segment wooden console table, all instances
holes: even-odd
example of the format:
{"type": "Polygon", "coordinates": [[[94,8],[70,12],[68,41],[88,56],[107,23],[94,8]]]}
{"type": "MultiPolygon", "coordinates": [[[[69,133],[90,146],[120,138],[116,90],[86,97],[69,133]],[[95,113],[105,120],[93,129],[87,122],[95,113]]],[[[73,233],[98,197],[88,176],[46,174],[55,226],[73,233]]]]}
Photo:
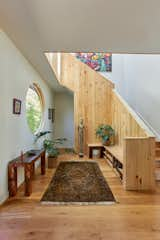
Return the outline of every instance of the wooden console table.
{"type": "Polygon", "coordinates": [[[8,167],[8,184],[9,196],[12,197],[16,195],[17,191],[17,168],[21,166],[24,166],[25,180],[25,196],[30,196],[30,195],[32,192],[32,180],[35,170],[35,161],[41,158],[41,174],[44,175],[45,173],[45,150],[31,150],[34,151],[34,156],[33,154],[31,155],[28,153],[31,151],[26,152],[23,156],[23,160],[22,162],[20,157],[19,157],[9,162],[8,167]]]}

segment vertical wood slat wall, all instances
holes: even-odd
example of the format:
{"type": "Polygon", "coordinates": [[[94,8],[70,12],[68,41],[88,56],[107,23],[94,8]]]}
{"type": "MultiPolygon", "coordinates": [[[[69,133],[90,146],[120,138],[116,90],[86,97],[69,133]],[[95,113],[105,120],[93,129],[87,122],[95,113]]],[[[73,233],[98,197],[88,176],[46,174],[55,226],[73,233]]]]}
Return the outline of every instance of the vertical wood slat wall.
{"type": "Polygon", "coordinates": [[[74,92],[74,117],[75,139],[75,149],[78,150],[78,125],[80,118],[84,118],[85,130],[85,150],[88,143],[92,143],[99,142],[95,135],[95,130],[99,124],[103,123],[112,125],[116,132],[115,144],[123,148],[124,154],[124,165],[128,167],[125,168],[124,181],[124,187],[129,190],[142,189],[146,190],[149,189],[153,189],[154,178],[153,174],[154,158],[154,146],[153,148],[154,137],[147,127],[119,95],[114,89],[114,84],[71,55],[67,53],[61,53],[61,67],[59,77],[57,74],[57,57],[53,58],[51,62],[47,56],[57,76],[60,83],[74,92]],[[134,181],[138,170],[132,171],[132,175],[129,166],[133,164],[137,165],[136,161],[141,161],[147,170],[143,175],[146,178],[142,180],[144,184],[138,185],[136,181],[134,181]],[[137,152],[137,148],[143,149],[143,153],[137,152]],[[135,150],[135,158],[132,156],[135,150]],[[147,180],[149,184],[146,184],[147,180]]]}
{"type": "Polygon", "coordinates": [[[115,142],[116,145],[123,149],[123,185],[126,190],[154,190],[155,186],[154,168],[155,162],[154,164],[155,158],[155,138],[152,133],[147,127],[144,123],[122,98],[115,90],[112,90],[112,126],[115,130],[116,133],[115,142]]]}
{"type": "Polygon", "coordinates": [[[95,135],[95,131],[97,126],[102,123],[106,123],[111,124],[111,91],[114,86],[112,82],[106,80],[103,76],[99,75],[93,70],[83,63],[82,63],[70,54],[64,53],[61,56],[61,76],[59,80],[62,85],[68,88],[74,92],[74,117],[75,127],[74,125],[75,131],[75,149],[78,150],[78,126],[80,118],[83,118],[85,126],[85,150],[87,146],[87,143],[99,142],[95,135]]]}
{"type": "Polygon", "coordinates": [[[155,141],[154,137],[144,138],[139,138],[141,137],[137,138],[125,138],[124,141],[124,155],[123,164],[124,168],[123,173],[124,177],[123,178],[123,185],[126,190],[154,190],[155,186],[154,166],[155,146],[155,141]]]}
{"type": "Polygon", "coordinates": [[[150,136],[149,130],[146,129],[143,122],[141,120],[133,111],[128,105],[121,97],[116,91],[112,91],[112,126],[115,130],[116,134],[115,139],[115,144],[120,146],[121,148],[123,145],[123,141],[125,137],[146,137],[150,136]]]}

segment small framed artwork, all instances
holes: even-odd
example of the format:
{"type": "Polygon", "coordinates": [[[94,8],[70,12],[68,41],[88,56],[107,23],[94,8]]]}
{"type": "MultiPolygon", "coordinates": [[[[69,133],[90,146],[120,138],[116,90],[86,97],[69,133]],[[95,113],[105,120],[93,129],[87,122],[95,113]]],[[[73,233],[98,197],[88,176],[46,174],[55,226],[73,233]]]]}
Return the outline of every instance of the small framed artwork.
{"type": "Polygon", "coordinates": [[[55,109],[52,109],[52,119],[51,117],[52,120],[52,124],[55,120],[55,109]]]}
{"type": "Polygon", "coordinates": [[[21,114],[21,100],[14,98],[13,101],[13,114],[21,114]]]}
{"type": "Polygon", "coordinates": [[[51,120],[52,122],[53,124],[55,120],[55,109],[53,108],[48,108],[48,120],[51,120]]]}
{"type": "Polygon", "coordinates": [[[52,109],[50,107],[48,110],[48,120],[52,120],[52,109]]]}

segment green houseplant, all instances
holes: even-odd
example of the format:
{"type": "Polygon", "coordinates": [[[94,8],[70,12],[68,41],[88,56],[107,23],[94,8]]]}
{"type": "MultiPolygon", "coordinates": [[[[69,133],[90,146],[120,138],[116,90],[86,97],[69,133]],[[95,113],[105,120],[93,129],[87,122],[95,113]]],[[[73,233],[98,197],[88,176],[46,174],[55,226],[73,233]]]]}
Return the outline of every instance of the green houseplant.
{"type": "Polygon", "coordinates": [[[114,132],[113,128],[109,125],[102,124],[98,126],[96,130],[96,136],[100,138],[102,140],[102,144],[105,145],[110,145],[111,143],[110,138],[111,140],[111,137],[115,135],[115,130],[114,132]]]}
{"type": "MultiPolygon", "coordinates": [[[[52,140],[48,139],[44,139],[43,142],[43,146],[47,153],[48,157],[48,168],[53,168],[57,166],[57,158],[60,153],[57,147],[58,145],[63,144],[63,142],[67,140],[66,138],[59,138],[52,140]]],[[[43,131],[45,132],[41,132],[36,135],[36,137],[35,141],[39,141],[37,140],[39,139],[43,136],[47,135],[48,134],[52,132],[48,131],[43,131]]]]}
{"type": "Polygon", "coordinates": [[[62,144],[64,144],[62,143],[68,139],[65,138],[58,138],[53,140],[45,139],[43,143],[44,147],[44,148],[46,151],[48,155],[48,168],[55,168],[57,165],[57,158],[60,153],[57,147],[57,145],[62,144]]]}

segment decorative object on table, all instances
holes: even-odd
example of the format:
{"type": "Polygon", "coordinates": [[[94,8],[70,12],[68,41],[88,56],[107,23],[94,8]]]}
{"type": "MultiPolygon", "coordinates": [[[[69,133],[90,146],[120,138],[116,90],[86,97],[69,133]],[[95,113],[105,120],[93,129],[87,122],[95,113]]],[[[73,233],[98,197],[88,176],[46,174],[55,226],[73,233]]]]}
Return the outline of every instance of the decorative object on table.
{"type": "Polygon", "coordinates": [[[88,53],[84,53],[78,52],[80,53],[76,53],[76,57],[81,61],[86,64],[90,67],[96,71],[105,72],[111,72],[112,70],[112,54],[108,53],[92,53],[94,52],[88,53]]]}
{"type": "Polygon", "coordinates": [[[96,130],[96,136],[100,138],[102,140],[102,144],[105,145],[110,145],[111,143],[111,136],[112,138],[115,134],[115,130],[114,132],[113,128],[109,125],[102,124],[98,126],[96,130]]]}
{"type": "Polygon", "coordinates": [[[37,152],[36,150],[31,150],[27,152],[27,155],[28,157],[35,156],[37,152]]]}
{"type": "Polygon", "coordinates": [[[78,204],[82,205],[97,204],[115,204],[115,199],[110,188],[107,183],[97,163],[94,161],[88,160],[90,161],[64,161],[60,162],[52,179],[48,187],[41,200],[45,204],[49,203],[50,204],[57,204],[61,205],[70,204],[78,204]]]}
{"type": "Polygon", "coordinates": [[[14,98],[13,101],[13,114],[21,114],[21,100],[14,98]]]}
{"type": "Polygon", "coordinates": [[[48,155],[48,168],[56,168],[57,166],[58,159],[57,158],[60,153],[57,147],[57,145],[62,144],[64,144],[62,143],[68,139],[64,138],[58,138],[53,140],[45,139],[43,143],[44,147],[44,148],[46,151],[48,155]]]}
{"type": "Polygon", "coordinates": [[[78,126],[78,130],[79,142],[79,157],[83,157],[84,155],[84,127],[85,129],[84,125],[83,120],[81,117],[80,122],[78,126]]]}

